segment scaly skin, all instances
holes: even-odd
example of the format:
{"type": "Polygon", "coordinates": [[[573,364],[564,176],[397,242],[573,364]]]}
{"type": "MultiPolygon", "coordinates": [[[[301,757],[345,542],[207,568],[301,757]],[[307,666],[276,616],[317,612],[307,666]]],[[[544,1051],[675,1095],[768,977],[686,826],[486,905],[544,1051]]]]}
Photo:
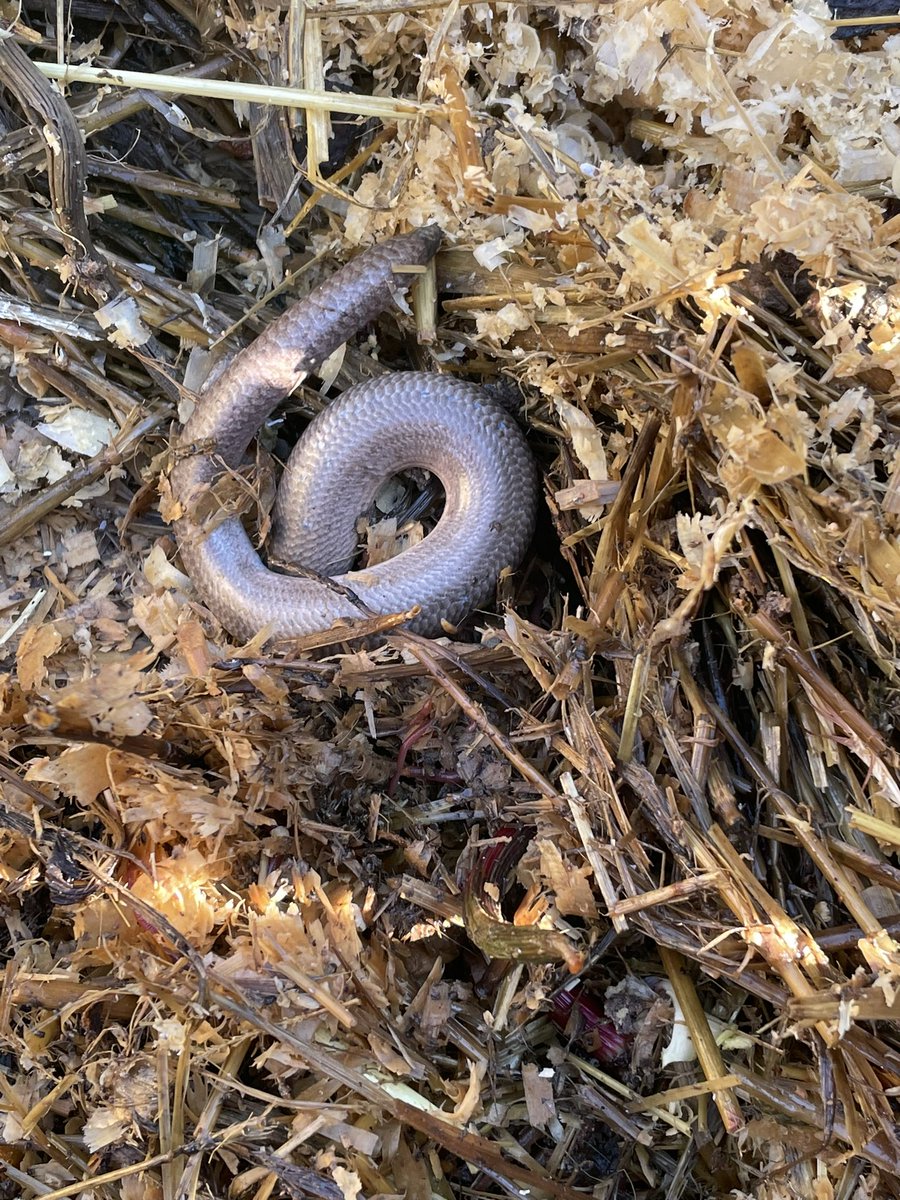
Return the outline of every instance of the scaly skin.
{"type": "MultiPolygon", "coordinates": [[[[501,569],[518,565],[532,534],[537,500],[536,468],[517,423],[481,388],[438,374],[395,373],[348,390],[310,424],[291,456],[277,495],[272,553],[277,558],[333,578],[376,614],[403,612],[418,604],[423,611],[408,627],[424,635],[440,632],[442,620],[455,624],[492,595],[501,569]],[[347,571],[357,543],[356,522],[387,478],[414,465],[437,474],[447,492],[444,514],[426,539],[389,561],[362,571],[347,571]]],[[[345,340],[384,310],[412,279],[397,268],[426,264],[437,250],[441,233],[433,226],[390,239],[358,257],[285,313],[241,352],[201,397],[178,442],[179,455],[171,475],[173,493],[184,511],[175,528],[184,567],[207,606],[233,635],[247,640],[266,627],[277,638],[313,633],[365,614],[349,597],[319,581],[279,574],[265,568],[236,516],[204,528],[195,511],[224,463],[239,466],[254,435],[279,402],[345,340]]]]}

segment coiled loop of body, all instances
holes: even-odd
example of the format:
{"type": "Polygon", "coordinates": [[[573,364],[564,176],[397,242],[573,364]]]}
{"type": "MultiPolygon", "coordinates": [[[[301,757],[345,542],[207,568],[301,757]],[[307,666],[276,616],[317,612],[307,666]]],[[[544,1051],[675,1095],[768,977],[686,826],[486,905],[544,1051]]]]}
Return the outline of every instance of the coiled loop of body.
{"type": "Polygon", "coordinates": [[[365,252],[286,312],[235,358],[202,396],[183,430],[171,476],[172,492],[180,513],[174,523],[183,565],[205,604],[234,636],[248,640],[264,630],[277,640],[327,630],[337,621],[421,609],[410,628],[431,636],[490,599],[501,571],[519,564],[533,531],[537,496],[536,467],[517,422],[482,389],[470,383],[433,373],[393,373],[349,389],[311,422],[292,453],[277,493],[271,556],[336,582],[274,572],[263,564],[237,516],[202,516],[212,482],[223,469],[239,467],[255,434],[280,401],[341,344],[381,312],[410,284],[408,269],[426,264],[439,246],[440,231],[427,227],[389,240],[365,252]],[[387,561],[365,570],[350,570],[357,544],[356,521],[370,506],[384,481],[412,466],[428,469],[441,480],[447,500],[435,529],[423,541],[387,561]]]}

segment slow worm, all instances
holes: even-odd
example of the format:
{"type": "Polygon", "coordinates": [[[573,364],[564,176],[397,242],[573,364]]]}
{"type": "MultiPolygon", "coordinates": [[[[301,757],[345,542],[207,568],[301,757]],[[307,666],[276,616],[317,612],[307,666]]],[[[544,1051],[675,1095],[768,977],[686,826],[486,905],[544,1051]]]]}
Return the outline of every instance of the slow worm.
{"type": "Polygon", "coordinates": [[[288,310],[239,354],[201,395],[178,440],[171,477],[173,499],[177,502],[175,529],[184,568],[207,607],[233,635],[247,640],[264,629],[278,639],[321,631],[340,621],[365,616],[353,596],[374,614],[402,613],[419,604],[422,612],[409,626],[424,635],[441,631],[443,621],[453,625],[491,597],[501,570],[518,566],[532,534],[537,498],[536,468],[518,423],[479,386],[435,373],[393,373],[347,390],[310,423],[291,455],[278,490],[269,555],[329,580],[278,573],[265,567],[237,515],[211,512],[211,486],[222,471],[239,467],[254,436],[279,402],[346,340],[383,311],[412,284],[410,268],[427,264],[439,247],[441,232],[431,225],[386,241],[360,255],[288,310]],[[433,531],[418,544],[371,568],[351,570],[358,543],[356,523],[389,477],[413,466],[427,469],[439,478],[447,495],[444,511],[433,531]]]}

